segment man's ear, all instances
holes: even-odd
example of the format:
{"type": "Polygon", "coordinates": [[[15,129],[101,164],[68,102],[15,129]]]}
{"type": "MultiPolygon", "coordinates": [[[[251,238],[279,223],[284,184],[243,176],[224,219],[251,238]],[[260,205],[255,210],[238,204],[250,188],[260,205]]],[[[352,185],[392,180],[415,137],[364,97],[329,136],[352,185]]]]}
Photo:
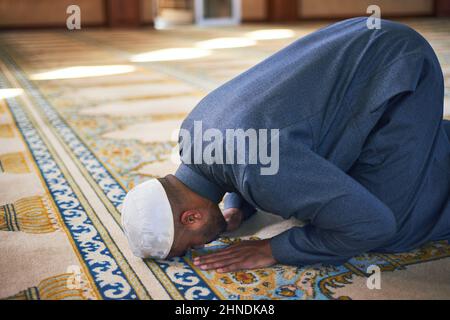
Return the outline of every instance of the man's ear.
{"type": "Polygon", "coordinates": [[[194,210],[188,210],[183,212],[180,217],[181,223],[186,227],[195,229],[202,226],[206,221],[204,212],[201,212],[203,211],[196,209],[192,209],[194,210]]]}

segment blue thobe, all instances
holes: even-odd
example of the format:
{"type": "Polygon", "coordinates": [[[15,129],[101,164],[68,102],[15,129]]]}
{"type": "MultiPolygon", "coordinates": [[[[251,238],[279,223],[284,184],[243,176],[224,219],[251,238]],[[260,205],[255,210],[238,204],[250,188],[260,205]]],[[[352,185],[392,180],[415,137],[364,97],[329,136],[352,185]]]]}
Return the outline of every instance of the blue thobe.
{"type": "MultiPolygon", "coordinates": [[[[395,252],[409,250],[431,240],[450,239],[450,124],[442,120],[444,87],[442,71],[434,52],[425,39],[409,27],[382,19],[381,29],[368,29],[365,18],[354,18],[334,24],[300,39],[213,91],[200,102],[183,122],[181,127],[194,135],[194,121],[201,121],[203,131],[214,127],[225,134],[225,129],[279,129],[279,171],[273,175],[261,175],[261,164],[182,163],[175,175],[192,190],[214,202],[220,202],[226,192],[231,193],[226,199],[226,207],[241,207],[249,215],[257,208],[286,218],[294,217],[309,222],[305,227],[294,227],[272,238],[270,242],[274,258],[283,264],[300,265],[319,263],[339,264],[358,254],[369,251],[395,252]]],[[[193,150],[183,145],[181,151],[185,160],[186,152],[193,150]]]]}

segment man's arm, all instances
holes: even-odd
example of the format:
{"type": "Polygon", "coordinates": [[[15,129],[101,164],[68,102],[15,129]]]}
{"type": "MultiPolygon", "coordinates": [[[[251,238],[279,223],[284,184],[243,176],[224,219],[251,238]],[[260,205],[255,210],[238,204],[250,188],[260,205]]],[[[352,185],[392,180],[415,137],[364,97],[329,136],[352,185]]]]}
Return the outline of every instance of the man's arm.
{"type": "Polygon", "coordinates": [[[250,204],[246,201],[237,193],[228,193],[225,195],[224,202],[224,210],[226,210],[232,208],[239,209],[243,212],[242,221],[246,220],[256,212],[256,209],[250,204]]]}
{"type": "Polygon", "coordinates": [[[239,228],[243,221],[247,220],[248,218],[256,212],[256,209],[242,198],[239,194],[235,193],[227,193],[224,199],[224,206],[223,215],[227,223],[227,231],[231,232],[239,228]]]}
{"type": "Polygon", "coordinates": [[[269,240],[245,241],[212,254],[197,258],[195,263],[205,269],[215,269],[225,272],[268,266],[276,262],[291,265],[300,266],[318,263],[341,264],[353,256],[378,247],[390,239],[396,231],[396,221],[391,210],[360,184],[334,165],[305,147],[298,144],[295,151],[287,152],[280,159],[280,169],[277,175],[269,176],[261,176],[257,166],[248,166],[243,180],[243,192],[251,196],[253,201],[266,211],[276,213],[286,218],[293,216],[303,220],[309,220],[310,224],[305,227],[297,227],[286,231],[269,240]]]}

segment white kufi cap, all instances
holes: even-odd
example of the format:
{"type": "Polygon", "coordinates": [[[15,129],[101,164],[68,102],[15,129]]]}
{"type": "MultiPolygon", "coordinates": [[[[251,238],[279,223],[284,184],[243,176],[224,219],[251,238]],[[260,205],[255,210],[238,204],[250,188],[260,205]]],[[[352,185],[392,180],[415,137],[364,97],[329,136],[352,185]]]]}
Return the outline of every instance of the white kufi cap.
{"type": "Polygon", "coordinates": [[[152,179],[138,185],[129,191],[124,199],[121,216],[122,225],[132,251],[135,255],[144,258],[150,258],[165,259],[170,252],[174,239],[174,225],[173,216],[169,200],[165,191],[161,183],[156,179],[152,179]]]}

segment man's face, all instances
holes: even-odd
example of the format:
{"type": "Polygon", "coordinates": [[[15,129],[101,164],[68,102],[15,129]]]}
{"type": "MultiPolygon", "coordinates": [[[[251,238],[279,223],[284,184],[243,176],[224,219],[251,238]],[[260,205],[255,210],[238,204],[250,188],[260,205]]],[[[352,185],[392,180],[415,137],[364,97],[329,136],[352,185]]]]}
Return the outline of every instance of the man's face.
{"type": "Polygon", "coordinates": [[[169,258],[177,256],[184,256],[189,249],[200,247],[217,239],[227,228],[227,224],[218,206],[213,206],[215,207],[208,208],[207,212],[202,212],[199,217],[192,217],[194,220],[193,224],[197,225],[185,225],[181,224],[180,228],[176,231],[175,235],[178,239],[176,247],[172,249],[168,257],[169,258]]]}

